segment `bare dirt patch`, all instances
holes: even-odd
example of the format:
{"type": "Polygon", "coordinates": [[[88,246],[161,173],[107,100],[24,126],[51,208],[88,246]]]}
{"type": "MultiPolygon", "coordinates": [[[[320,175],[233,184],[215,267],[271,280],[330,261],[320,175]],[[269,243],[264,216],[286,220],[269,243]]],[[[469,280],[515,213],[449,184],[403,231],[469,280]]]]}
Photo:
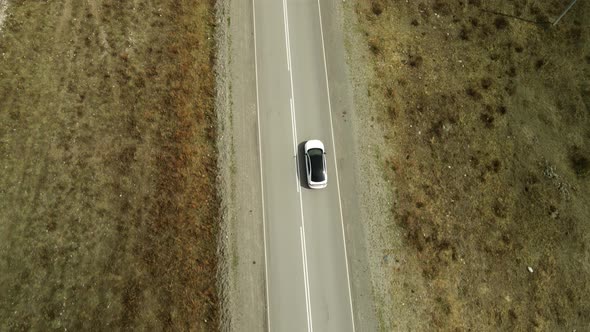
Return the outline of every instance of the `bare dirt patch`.
{"type": "Polygon", "coordinates": [[[9,7],[0,41],[0,210],[0,330],[52,329],[89,330],[100,326],[107,329],[188,330],[210,331],[219,327],[216,281],[217,258],[218,206],[215,185],[216,170],[213,56],[213,1],[93,1],[15,2],[9,7]]]}
{"type": "Polygon", "coordinates": [[[590,303],[584,294],[590,293],[590,208],[590,74],[590,4],[579,2],[557,27],[550,28],[547,22],[557,17],[568,1],[500,1],[490,5],[482,1],[407,1],[359,0],[351,7],[356,13],[375,80],[369,84],[367,93],[376,108],[369,121],[378,129],[383,124],[383,145],[378,152],[384,177],[393,184],[392,220],[382,227],[404,234],[404,249],[384,254],[391,291],[384,302],[392,307],[380,310],[382,330],[582,330],[590,328],[590,303]]]}
{"type": "Polygon", "coordinates": [[[7,0],[0,0],[0,32],[2,31],[5,18],[6,18],[6,10],[8,6],[7,0]]]}

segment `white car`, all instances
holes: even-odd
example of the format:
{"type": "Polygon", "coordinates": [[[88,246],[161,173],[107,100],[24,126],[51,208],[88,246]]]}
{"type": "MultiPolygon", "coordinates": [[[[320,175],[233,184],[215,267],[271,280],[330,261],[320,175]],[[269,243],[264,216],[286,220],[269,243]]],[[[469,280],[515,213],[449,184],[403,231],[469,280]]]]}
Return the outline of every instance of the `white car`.
{"type": "Polygon", "coordinates": [[[307,182],[310,189],[318,189],[325,188],[327,185],[326,159],[325,155],[326,155],[323,143],[319,140],[310,140],[305,143],[304,149],[305,153],[306,172],[307,174],[307,182]]]}

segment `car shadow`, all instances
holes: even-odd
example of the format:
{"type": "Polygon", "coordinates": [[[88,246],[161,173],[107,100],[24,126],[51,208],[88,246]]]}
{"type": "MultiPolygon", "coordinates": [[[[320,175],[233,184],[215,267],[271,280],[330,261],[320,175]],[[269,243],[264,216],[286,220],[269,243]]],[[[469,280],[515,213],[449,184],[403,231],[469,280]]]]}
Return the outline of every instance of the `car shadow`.
{"type": "Polygon", "coordinates": [[[304,151],[306,140],[298,145],[297,154],[297,164],[299,177],[299,181],[301,188],[311,189],[308,187],[307,180],[305,161],[305,151],[304,151]]]}

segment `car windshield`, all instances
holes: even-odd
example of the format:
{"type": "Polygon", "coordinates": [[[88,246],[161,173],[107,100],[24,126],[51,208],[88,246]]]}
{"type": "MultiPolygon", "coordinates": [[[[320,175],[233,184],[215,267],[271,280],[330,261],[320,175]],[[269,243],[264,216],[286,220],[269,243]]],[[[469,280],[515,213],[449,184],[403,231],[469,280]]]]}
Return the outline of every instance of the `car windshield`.
{"type": "Polygon", "coordinates": [[[311,180],[314,182],[321,182],[325,181],[325,173],[323,159],[324,158],[323,151],[320,149],[315,148],[308,150],[308,154],[310,158],[311,164],[311,180]]]}

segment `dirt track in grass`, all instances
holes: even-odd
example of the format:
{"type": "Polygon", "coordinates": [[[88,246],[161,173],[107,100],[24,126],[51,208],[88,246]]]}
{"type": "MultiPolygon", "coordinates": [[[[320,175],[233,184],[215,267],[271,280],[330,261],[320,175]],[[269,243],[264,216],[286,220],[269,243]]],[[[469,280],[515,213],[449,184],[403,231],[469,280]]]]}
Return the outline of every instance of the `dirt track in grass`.
{"type": "Polygon", "coordinates": [[[477,0],[453,1],[408,1],[358,0],[347,7],[359,22],[356,29],[366,43],[348,46],[365,48],[367,63],[373,76],[366,92],[374,110],[365,120],[376,129],[383,128],[375,160],[381,167],[383,176],[393,184],[392,217],[382,226],[383,234],[403,234],[399,239],[392,235],[385,239],[391,248],[380,252],[388,286],[386,290],[378,290],[380,323],[383,330],[495,330],[583,331],[590,327],[590,225],[590,3],[579,1],[555,28],[545,23],[556,18],[570,1],[499,1],[491,3],[477,0]]]}
{"type": "Polygon", "coordinates": [[[218,202],[215,187],[216,169],[213,58],[213,1],[165,1],[66,0],[49,2],[27,1],[10,1],[0,36],[0,295],[0,330],[101,329],[191,330],[210,331],[218,328],[218,308],[216,287],[218,202]]]}

